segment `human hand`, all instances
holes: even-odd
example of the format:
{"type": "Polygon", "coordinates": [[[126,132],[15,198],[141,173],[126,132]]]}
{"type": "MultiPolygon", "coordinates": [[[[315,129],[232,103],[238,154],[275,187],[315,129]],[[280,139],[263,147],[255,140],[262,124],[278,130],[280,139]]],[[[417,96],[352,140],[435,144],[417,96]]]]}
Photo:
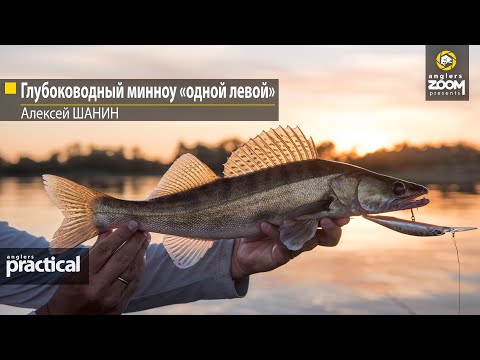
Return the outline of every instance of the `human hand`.
{"type": "Polygon", "coordinates": [[[243,238],[235,239],[232,255],[231,270],[231,275],[233,280],[237,280],[255,273],[270,271],[285,264],[298,255],[303,252],[313,250],[317,245],[330,247],[338,245],[342,232],[341,227],[349,223],[350,217],[333,219],[329,218],[321,218],[319,225],[322,227],[317,232],[314,238],[306,242],[302,248],[296,251],[290,251],[281,243],[280,238],[279,227],[263,221],[260,225],[263,234],[257,237],[243,238]]]}
{"type": "Polygon", "coordinates": [[[145,267],[145,254],[151,238],[150,233],[138,231],[138,223],[131,221],[127,225],[123,225],[113,232],[109,231],[100,235],[88,254],[89,260],[89,270],[89,281],[88,285],[60,285],[50,300],[35,312],[40,315],[75,314],[121,314],[126,308],[143,274],[145,267]],[[123,278],[127,283],[118,279],[123,278]]]}

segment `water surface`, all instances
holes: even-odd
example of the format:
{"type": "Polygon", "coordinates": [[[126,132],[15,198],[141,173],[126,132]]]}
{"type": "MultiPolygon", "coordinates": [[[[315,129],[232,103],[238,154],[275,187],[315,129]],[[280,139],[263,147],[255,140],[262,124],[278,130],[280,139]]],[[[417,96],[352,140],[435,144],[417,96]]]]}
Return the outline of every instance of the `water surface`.
{"type": "MultiPolygon", "coordinates": [[[[345,228],[340,244],[334,248],[320,248],[296,258],[284,267],[271,272],[252,276],[248,294],[244,299],[204,301],[153,309],[139,313],[158,314],[429,314],[456,314],[458,310],[458,268],[455,250],[450,235],[429,238],[413,237],[397,233],[356,216],[345,228]]],[[[0,219],[8,222],[13,226],[39,236],[51,237],[62,221],[62,215],[50,202],[43,188],[40,178],[0,178],[0,219]]],[[[480,226],[480,184],[445,186],[429,186],[431,203],[416,212],[417,220],[441,225],[480,226]]],[[[480,231],[456,234],[460,255],[462,271],[461,291],[462,295],[462,314],[480,314],[480,231]]],[[[118,197],[135,200],[144,199],[159,181],[156,177],[96,177],[78,180],[85,184],[118,197]]],[[[0,314],[26,314],[29,310],[0,305],[0,314]]],[[[410,212],[395,212],[396,217],[410,218],[410,212]]],[[[153,241],[161,242],[162,236],[153,233],[153,241]]]]}

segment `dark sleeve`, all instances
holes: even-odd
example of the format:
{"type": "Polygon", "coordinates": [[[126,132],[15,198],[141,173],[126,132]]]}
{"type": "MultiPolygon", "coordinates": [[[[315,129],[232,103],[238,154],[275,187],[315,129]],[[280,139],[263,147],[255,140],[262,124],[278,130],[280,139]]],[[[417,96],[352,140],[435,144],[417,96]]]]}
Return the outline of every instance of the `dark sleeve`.
{"type": "Polygon", "coordinates": [[[145,273],[127,308],[126,312],[138,311],[172,304],[185,303],[201,300],[235,298],[244,297],[248,291],[249,277],[237,282],[233,281],[230,274],[231,258],[234,239],[216,241],[212,247],[198,263],[186,269],[181,269],[176,267],[162,244],[151,244],[147,251],[147,264],[145,273]]]}

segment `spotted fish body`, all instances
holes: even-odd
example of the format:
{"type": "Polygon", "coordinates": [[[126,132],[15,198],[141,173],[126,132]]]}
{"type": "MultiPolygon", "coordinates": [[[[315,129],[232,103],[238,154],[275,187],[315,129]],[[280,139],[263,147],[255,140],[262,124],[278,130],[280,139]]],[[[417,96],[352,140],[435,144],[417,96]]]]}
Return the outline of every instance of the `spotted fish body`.
{"type": "Polygon", "coordinates": [[[178,235],[220,239],[234,237],[259,235],[257,224],[261,221],[267,221],[278,225],[284,220],[293,218],[305,220],[328,216],[333,218],[363,214],[367,212],[356,202],[343,203],[336,198],[336,193],[332,190],[331,182],[342,181],[347,173],[352,177],[361,178],[364,170],[346,164],[320,160],[309,160],[301,162],[286,164],[245,175],[229,178],[220,178],[208,184],[181,192],[146,201],[135,202],[116,199],[108,196],[99,198],[94,209],[99,226],[105,231],[111,224],[133,220],[139,221],[142,230],[178,235]]]}
{"type": "Polygon", "coordinates": [[[280,226],[280,240],[291,250],[297,250],[314,235],[318,227],[318,219],[325,216],[338,217],[378,213],[419,207],[428,204],[428,199],[414,200],[429,191],[423,186],[377,173],[349,164],[318,159],[311,137],[308,141],[298,128],[279,128],[262,134],[251,140],[234,152],[225,165],[224,177],[218,177],[202,162],[190,154],[183,155],[172,165],[146,201],[132,201],[117,199],[62,178],[51,175],[44,175],[45,187],[54,204],[64,212],[65,219],[51,243],[52,248],[67,248],[75,246],[106,230],[115,228],[130,220],[137,220],[140,230],[165,234],[164,245],[177,266],[184,268],[195,264],[210,248],[214,240],[260,235],[260,221],[266,221],[280,226]],[[282,223],[288,219],[298,220],[293,222],[282,223]]]}

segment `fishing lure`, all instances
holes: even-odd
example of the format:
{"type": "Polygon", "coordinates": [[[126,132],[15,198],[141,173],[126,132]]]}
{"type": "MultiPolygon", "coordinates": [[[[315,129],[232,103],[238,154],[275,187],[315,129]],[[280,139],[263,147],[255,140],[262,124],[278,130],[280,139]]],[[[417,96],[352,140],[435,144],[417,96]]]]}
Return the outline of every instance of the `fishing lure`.
{"type": "Polygon", "coordinates": [[[439,236],[444,235],[447,231],[452,233],[475,230],[478,228],[474,227],[453,227],[436,225],[415,221],[411,221],[388,216],[381,216],[363,215],[364,218],[371,221],[395,231],[409,235],[416,236],[439,236]]]}

